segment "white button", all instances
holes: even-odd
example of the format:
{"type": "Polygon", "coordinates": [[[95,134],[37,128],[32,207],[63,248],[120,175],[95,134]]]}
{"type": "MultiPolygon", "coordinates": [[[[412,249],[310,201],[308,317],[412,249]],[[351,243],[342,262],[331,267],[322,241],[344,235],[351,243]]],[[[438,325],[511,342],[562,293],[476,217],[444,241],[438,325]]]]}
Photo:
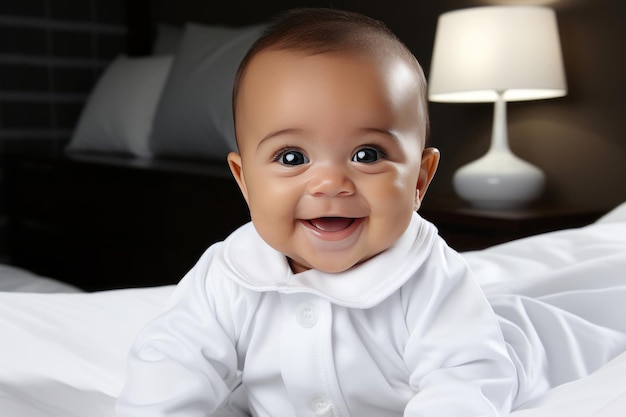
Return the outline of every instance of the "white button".
{"type": "Polygon", "coordinates": [[[332,409],[332,404],[325,397],[317,396],[312,398],[309,404],[310,407],[315,414],[316,415],[321,416],[329,414],[332,409]]]}
{"type": "Polygon", "coordinates": [[[306,328],[314,327],[318,320],[318,316],[317,309],[315,305],[311,303],[304,303],[297,307],[296,314],[296,319],[299,324],[306,328]]]}

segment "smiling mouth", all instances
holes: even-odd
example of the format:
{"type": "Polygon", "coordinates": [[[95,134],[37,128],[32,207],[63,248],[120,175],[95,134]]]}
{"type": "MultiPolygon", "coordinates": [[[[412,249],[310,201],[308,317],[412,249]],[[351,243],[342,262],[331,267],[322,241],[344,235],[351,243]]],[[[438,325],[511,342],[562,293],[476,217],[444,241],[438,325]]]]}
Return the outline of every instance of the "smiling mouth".
{"type": "Polygon", "coordinates": [[[325,245],[331,244],[335,245],[330,247],[324,246],[327,249],[331,248],[335,250],[339,249],[341,245],[348,245],[361,235],[359,231],[367,217],[359,217],[355,218],[345,217],[321,217],[300,221],[310,233],[316,243],[326,242],[325,245]],[[336,246],[339,242],[343,242],[340,246],[336,246]]]}
{"type": "Polygon", "coordinates": [[[325,232],[336,232],[344,230],[350,227],[356,220],[355,218],[333,217],[322,217],[308,220],[308,223],[318,230],[325,232]]]}

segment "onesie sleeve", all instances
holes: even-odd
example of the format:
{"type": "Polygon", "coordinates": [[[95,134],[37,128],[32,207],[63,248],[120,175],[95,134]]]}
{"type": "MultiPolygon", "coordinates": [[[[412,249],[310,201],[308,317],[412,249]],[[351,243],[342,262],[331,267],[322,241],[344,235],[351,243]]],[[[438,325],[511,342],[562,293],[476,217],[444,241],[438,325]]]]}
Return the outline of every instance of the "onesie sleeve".
{"type": "MultiPolygon", "coordinates": [[[[210,265],[213,252],[210,248],[194,268],[184,277],[175,290],[164,313],[144,327],[136,339],[128,357],[125,384],[116,404],[117,415],[121,417],[190,417],[211,415],[226,402],[238,383],[236,343],[235,331],[229,321],[221,318],[228,315],[215,301],[217,294],[208,295],[208,290],[215,291],[209,283],[210,265]]],[[[222,298],[229,298],[224,293],[222,298]]]]}
{"type": "Polygon", "coordinates": [[[404,416],[409,417],[492,417],[508,415],[518,385],[514,366],[510,359],[496,318],[481,289],[470,274],[469,269],[460,255],[445,246],[436,251],[422,271],[427,278],[420,280],[407,296],[406,307],[407,326],[410,334],[405,353],[405,361],[410,374],[409,382],[416,394],[406,406],[404,416]]]}

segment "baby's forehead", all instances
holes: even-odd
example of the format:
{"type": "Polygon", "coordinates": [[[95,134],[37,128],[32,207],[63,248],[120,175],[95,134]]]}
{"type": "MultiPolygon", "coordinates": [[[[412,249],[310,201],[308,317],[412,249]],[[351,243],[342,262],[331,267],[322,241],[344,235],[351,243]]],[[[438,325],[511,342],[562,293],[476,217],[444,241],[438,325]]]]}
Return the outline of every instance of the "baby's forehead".
{"type": "Polygon", "coordinates": [[[331,67],[338,61],[353,62],[355,72],[367,71],[373,74],[377,74],[379,78],[387,78],[401,74],[405,76],[394,81],[408,81],[415,87],[418,94],[425,94],[423,78],[419,65],[411,59],[407,59],[405,56],[378,48],[364,49],[352,49],[334,50],[313,54],[306,50],[273,48],[259,51],[250,61],[241,81],[245,83],[247,77],[257,78],[269,68],[275,68],[281,72],[300,71],[300,64],[308,62],[314,62],[318,65],[331,67]]]}
{"type": "MultiPolygon", "coordinates": [[[[324,89],[331,88],[340,90],[347,85],[355,86],[352,95],[362,91],[376,91],[380,100],[390,103],[391,107],[396,107],[398,100],[403,101],[408,97],[419,100],[424,94],[419,75],[411,63],[397,56],[392,57],[384,53],[366,53],[350,50],[310,54],[305,51],[290,49],[269,49],[260,52],[252,59],[242,80],[241,94],[248,97],[263,94],[275,95],[279,91],[291,91],[301,89],[303,85],[314,84],[324,89]]],[[[300,99],[306,100],[307,96],[300,99]]]]}

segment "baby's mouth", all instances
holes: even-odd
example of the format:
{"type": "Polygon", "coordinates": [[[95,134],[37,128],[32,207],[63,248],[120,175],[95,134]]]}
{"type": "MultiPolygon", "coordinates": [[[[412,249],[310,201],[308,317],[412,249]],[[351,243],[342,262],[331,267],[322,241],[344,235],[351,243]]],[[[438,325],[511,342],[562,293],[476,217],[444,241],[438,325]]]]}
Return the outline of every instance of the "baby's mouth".
{"type": "Polygon", "coordinates": [[[337,232],[348,228],[355,222],[355,218],[333,217],[321,217],[317,218],[308,220],[308,223],[312,225],[315,228],[324,232],[337,232]]]}

